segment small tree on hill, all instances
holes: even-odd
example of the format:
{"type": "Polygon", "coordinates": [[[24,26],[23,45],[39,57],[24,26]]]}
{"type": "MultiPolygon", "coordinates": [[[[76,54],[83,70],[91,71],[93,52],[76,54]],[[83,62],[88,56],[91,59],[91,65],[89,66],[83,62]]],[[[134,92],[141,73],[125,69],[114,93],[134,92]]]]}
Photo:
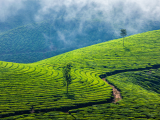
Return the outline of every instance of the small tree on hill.
{"type": "Polygon", "coordinates": [[[123,47],[124,45],[124,36],[128,35],[127,34],[126,29],[121,29],[121,33],[120,34],[123,38],[123,47]]]}
{"type": "Polygon", "coordinates": [[[68,93],[68,87],[70,83],[71,85],[71,73],[70,75],[71,69],[71,63],[70,63],[66,65],[63,70],[64,84],[65,85],[67,86],[67,95],[68,93]]]}

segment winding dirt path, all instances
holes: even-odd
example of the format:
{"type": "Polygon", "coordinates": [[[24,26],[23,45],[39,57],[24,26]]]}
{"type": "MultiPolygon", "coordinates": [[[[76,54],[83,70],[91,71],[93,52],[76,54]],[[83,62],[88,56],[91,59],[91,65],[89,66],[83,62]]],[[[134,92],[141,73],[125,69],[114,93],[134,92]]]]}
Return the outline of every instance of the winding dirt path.
{"type": "Polygon", "coordinates": [[[103,82],[104,81],[111,86],[113,90],[113,94],[114,98],[112,102],[112,103],[116,103],[118,101],[122,99],[120,92],[121,91],[119,91],[112,85],[107,82],[105,78],[102,78],[103,82]]]}

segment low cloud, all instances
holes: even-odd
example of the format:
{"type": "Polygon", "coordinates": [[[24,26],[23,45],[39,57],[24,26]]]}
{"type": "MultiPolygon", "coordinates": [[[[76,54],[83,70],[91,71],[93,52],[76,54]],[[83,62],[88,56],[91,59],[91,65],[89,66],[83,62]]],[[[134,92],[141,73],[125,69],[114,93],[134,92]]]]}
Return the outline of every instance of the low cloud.
{"type": "Polygon", "coordinates": [[[101,19],[101,20],[111,24],[114,29],[116,34],[116,31],[122,28],[126,28],[129,32],[130,33],[136,33],[140,32],[140,29],[145,26],[145,24],[149,21],[159,21],[160,19],[160,13],[159,15],[160,7],[160,1],[158,0],[151,1],[149,0],[98,0],[89,0],[91,1],[83,0],[58,0],[60,1],[54,0],[40,0],[39,3],[41,7],[40,8],[42,9],[39,9],[38,14],[35,15],[35,20],[37,21],[41,21],[45,19],[44,16],[48,14],[53,15],[55,19],[55,14],[52,14],[53,11],[58,13],[62,10],[64,10],[64,14],[63,15],[66,21],[69,20],[76,19],[76,18],[81,20],[82,21],[80,25],[79,31],[81,32],[83,28],[83,21],[91,20],[96,19],[101,19]]]}
{"type": "Polygon", "coordinates": [[[0,0],[0,22],[4,22],[11,16],[12,16],[16,15],[18,11],[24,8],[25,4],[24,5],[24,0],[0,0]]]}
{"type": "Polygon", "coordinates": [[[64,41],[62,42],[67,43],[66,38],[65,40],[65,36],[61,31],[57,31],[59,37],[61,41],[64,41]]]}
{"type": "MultiPolygon", "coordinates": [[[[160,20],[160,13],[159,15],[160,7],[160,0],[153,0],[155,1],[147,0],[33,0],[35,1],[29,0],[0,0],[0,22],[5,22],[5,20],[12,16],[14,16],[18,14],[20,10],[27,9],[31,9],[28,7],[26,8],[27,3],[31,4],[33,8],[34,7],[37,7],[37,10],[33,12],[29,12],[33,15],[31,15],[35,21],[35,22],[39,22],[45,20],[49,17],[53,21],[59,17],[63,17],[65,21],[69,21],[75,19],[77,19],[81,21],[79,25],[78,33],[82,33],[83,28],[84,24],[82,24],[86,21],[97,19],[110,24],[115,31],[115,34],[119,35],[118,31],[122,28],[123,28],[127,29],[128,33],[133,34],[144,32],[140,30],[145,27],[146,27],[149,21],[155,21],[155,22],[160,20]]],[[[63,41],[65,42],[65,37],[61,31],[58,31],[58,34],[63,41]]],[[[31,18],[26,16],[27,19],[31,18]]]]}

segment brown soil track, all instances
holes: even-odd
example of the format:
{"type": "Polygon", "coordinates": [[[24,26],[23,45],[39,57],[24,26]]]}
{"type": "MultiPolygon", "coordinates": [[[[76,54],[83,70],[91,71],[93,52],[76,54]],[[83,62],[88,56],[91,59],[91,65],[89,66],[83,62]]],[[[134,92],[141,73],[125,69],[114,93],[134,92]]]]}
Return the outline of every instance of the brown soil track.
{"type": "Polygon", "coordinates": [[[102,78],[103,82],[104,81],[111,86],[113,90],[113,94],[114,98],[112,102],[112,103],[116,103],[118,101],[122,99],[120,92],[121,91],[119,91],[112,85],[107,82],[105,78],[102,78]]]}

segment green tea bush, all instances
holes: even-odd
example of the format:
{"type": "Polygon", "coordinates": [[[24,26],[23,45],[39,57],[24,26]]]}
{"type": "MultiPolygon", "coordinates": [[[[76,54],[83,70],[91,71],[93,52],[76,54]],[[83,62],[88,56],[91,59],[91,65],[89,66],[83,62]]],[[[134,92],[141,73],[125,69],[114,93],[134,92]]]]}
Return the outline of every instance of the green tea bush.
{"type": "MultiPolygon", "coordinates": [[[[82,48],[75,50],[33,63],[25,64],[0,61],[0,94],[1,98],[0,116],[20,111],[31,111],[31,106],[33,106],[34,110],[40,111],[44,109],[49,110],[55,115],[51,116],[48,110],[45,115],[41,115],[38,113],[34,113],[34,117],[38,119],[41,117],[45,119],[55,119],[59,118],[66,119],[76,119],[69,114],[62,112],[54,114],[55,111],[51,109],[57,109],[83,105],[86,104],[86,107],[82,108],[73,109],[69,111],[72,114],[78,119],[129,119],[156,119],[160,117],[158,111],[160,111],[159,94],[159,69],[150,69],[151,73],[148,71],[141,71],[148,68],[160,64],[159,48],[160,44],[160,30],[157,30],[130,36],[125,38],[125,48],[120,45],[122,39],[113,40],[82,48]],[[73,76],[73,81],[69,87],[69,94],[66,96],[66,89],[63,83],[63,67],[68,62],[72,63],[71,75],[73,76]],[[106,77],[109,83],[110,83],[120,90],[122,99],[116,103],[107,103],[113,97],[112,92],[112,88],[105,82],[100,79],[99,75],[108,73],[110,75],[106,77]],[[95,104],[97,106],[87,106],[88,103],[93,103],[89,105],[95,104]],[[107,102],[101,105],[100,103],[102,102],[107,102]],[[130,71],[134,69],[134,72],[130,71]]],[[[27,114],[27,116],[17,115],[17,120],[18,119],[31,119],[33,118],[32,114],[27,114]]],[[[16,116],[10,116],[10,118],[16,117],[16,116]]]]}

